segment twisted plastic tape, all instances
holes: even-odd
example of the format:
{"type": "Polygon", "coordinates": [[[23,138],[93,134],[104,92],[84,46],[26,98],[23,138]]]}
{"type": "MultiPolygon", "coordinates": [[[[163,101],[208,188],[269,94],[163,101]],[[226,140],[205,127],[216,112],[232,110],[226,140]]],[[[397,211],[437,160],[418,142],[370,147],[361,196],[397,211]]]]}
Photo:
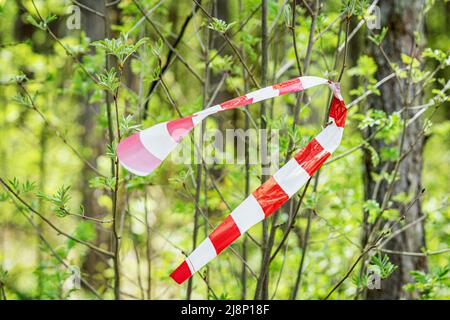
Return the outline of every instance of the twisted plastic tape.
{"type": "Polygon", "coordinates": [[[182,283],[219,254],[240,236],[257,223],[268,217],[279,208],[299,190],[330,156],[333,151],[337,149],[341,141],[345,122],[347,109],[340,93],[338,84],[329,83],[334,93],[330,108],[330,123],[324,129],[269,179],[258,188],[249,196],[220,224],[210,234],[185,260],[170,276],[179,284],[182,283]]]}
{"type": "Polygon", "coordinates": [[[322,78],[310,76],[296,78],[271,86],[249,93],[245,95],[211,107],[186,117],[175,120],[160,123],[137,133],[125,139],[118,145],[117,154],[121,164],[129,171],[137,175],[144,176],[148,175],[156,169],[161,163],[176,147],[187,134],[197,125],[208,116],[226,110],[247,105],[288,93],[298,92],[315,86],[328,83],[328,80],[322,78]]]}

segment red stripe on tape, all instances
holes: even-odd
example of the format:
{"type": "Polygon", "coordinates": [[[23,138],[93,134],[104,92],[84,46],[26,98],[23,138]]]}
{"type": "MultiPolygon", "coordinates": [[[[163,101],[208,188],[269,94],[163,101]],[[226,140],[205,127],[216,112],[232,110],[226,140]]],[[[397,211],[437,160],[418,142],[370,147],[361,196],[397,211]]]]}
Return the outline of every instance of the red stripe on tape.
{"type": "Polygon", "coordinates": [[[236,224],[231,216],[228,216],[220,225],[216,227],[209,237],[218,255],[222,251],[235,240],[240,236],[240,232],[236,224]]]}
{"type": "Polygon", "coordinates": [[[344,101],[342,101],[335,97],[333,97],[331,104],[329,116],[334,119],[336,126],[340,127],[344,127],[345,125],[347,109],[344,103],[344,101]]]}
{"type": "Polygon", "coordinates": [[[274,178],[270,177],[266,182],[253,192],[253,195],[263,210],[266,218],[274,212],[285,202],[289,199],[288,195],[284,191],[278,184],[274,178]]]}
{"type": "Polygon", "coordinates": [[[279,90],[280,95],[288,93],[297,92],[303,90],[303,86],[299,78],[295,78],[272,86],[273,89],[275,89],[279,90]]]}
{"type": "Polygon", "coordinates": [[[120,142],[117,148],[117,154],[120,161],[128,167],[135,170],[145,173],[149,173],[155,169],[161,162],[161,160],[155,156],[149,151],[145,148],[140,139],[140,134],[136,133],[120,142]]]}
{"type": "Polygon", "coordinates": [[[186,261],[185,260],[182,264],[171,273],[170,277],[176,281],[179,284],[183,283],[183,282],[189,278],[192,274],[186,261]]]}
{"type": "Polygon", "coordinates": [[[315,172],[326,160],[331,154],[325,150],[315,138],[310,142],[302,149],[295,155],[295,159],[304,170],[311,176],[315,173],[315,172]]]}
{"type": "Polygon", "coordinates": [[[194,116],[189,116],[187,117],[167,122],[167,127],[168,131],[171,136],[176,142],[180,142],[183,137],[187,135],[194,126],[192,118],[194,116]]]}

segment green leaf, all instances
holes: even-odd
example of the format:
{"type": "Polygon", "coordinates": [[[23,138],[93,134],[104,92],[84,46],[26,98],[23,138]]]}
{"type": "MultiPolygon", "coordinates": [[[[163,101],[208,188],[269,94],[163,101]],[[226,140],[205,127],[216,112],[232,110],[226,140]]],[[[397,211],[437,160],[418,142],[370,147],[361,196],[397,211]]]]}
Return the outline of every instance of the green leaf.
{"type": "Polygon", "coordinates": [[[39,29],[44,30],[46,29],[44,25],[43,26],[42,22],[37,22],[33,16],[31,15],[27,15],[27,19],[26,17],[27,22],[39,29]]]}
{"type": "Polygon", "coordinates": [[[143,38],[139,40],[134,44],[128,42],[128,36],[126,33],[122,33],[119,38],[115,39],[106,39],[97,41],[92,43],[91,45],[101,49],[105,50],[107,54],[115,56],[118,60],[121,67],[125,62],[133,53],[137,51],[138,48],[148,41],[148,38],[143,38]]]}
{"type": "Polygon", "coordinates": [[[381,213],[381,209],[379,204],[377,201],[370,199],[371,200],[366,200],[366,201],[363,205],[363,209],[369,214],[368,221],[370,224],[374,223],[376,219],[380,214],[381,213]]]}
{"type": "Polygon", "coordinates": [[[7,281],[8,271],[4,269],[3,268],[0,264],[0,283],[4,284],[7,281]]]}
{"type": "Polygon", "coordinates": [[[370,153],[371,157],[371,161],[373,166],[375,167],[379,164],[380,160],[380,158],[377,152],[369,143],[365,143],[364,148],[370,153]]]}
{"type": "Polygon", "coordinates": [[[155,45],[151,47],[152,51],[155,56],[160,57],[163,49],[163,43],[162,39],[158,39],[158,40],[155,44],[155,45]]]}
{"type": "Polygon", "coordinates": [[[380,33],[378,34],[372,35],[374,36],[369,35],[369,39],[373,42],[378,46],[380,46],[385,37],[387,33],[388,29],[387,27],[383,27],[380,33]]]}
{"type": "Polygon", "coordinates": [[[94,224],[88,221],[82,221],[77,224],[77,227],[75,231],[75,237],[81,240],[86,241],[90,241],[95,240],[96,236],[96,232],[94,224]]]}
{"type": "Polygon", "coordinates": [[[58,189],[56,193],[52,195],[48,195],[44,193],[40,192],[37,192],[36,196],[44,200],[53,204],[53,209],[57,215],[57,216],[62,217],[69,215],[69,213],[67,209],[68,203],[71,199],[71,195],[69,193],[71,186],[67,186],[67,187],[63,185],[58,189]]]}
{"type": "Polygon", "coordinates": [[[212,61],[211,66],[212,71],[213,69],[214,74],[218,74],[225,71],[229,71],[231,70],[233,65],[232,63],[233,59],[231,56],[227,55],[222,56],[218,55],[217,55],[215,59],[212,61]]]}
{"type": "Polygon", "coordinates": [[[220,33],[225,33],[237,22],[233,22],[229,24],[228,24],[224,21],[220,19],[213,17],[213,18],[212,22],[208,25],[208,29],[209,28],[220,33]]]}
{"type": "Polygon", "coordinates": [[[109,143],[106,147],[106,156],[111,159],[115,159],[117,155],[116,152],[116,144],[114,143],[110,144],[109,143]]]}
{"type": "Polygon", "coordinates": [[[375,74],[378,68],[373,58],[367,55],[362,55],[358,58],[357,63],[358,64],[354,67],[348,70],[348,74],[351,76],[355,76],[364,77],[368,79],[372,79],[375,74]]]}
{"type": "Polygon", "coordinates": [[[33,108],[33,105],[31,101],[28,96],[22,93],[19,93],[13,97],[12,100],[13,101],[18,104],[27,108],[33,108]]]}
{"type": "Polygon", "coordinates": [[[20,193],[20,184],[19,180],[15,177],[14,176],[12,180],[9,180],[9,182],[11,185],[14,191],[17,191],[15,192],[20,193]]]}
{"type": "Polygon", "coordinates": [[[389,261],[389,257],[386,255],[382,255],[381,253],[377,253],[371,257],[371,259],[369,263],[368,269],[373,271],[381,277],[381,279],[385,279],[389,277],[397,268],[397,266],[396,266],[389,261]]]}
{"type": "Polygon", "coordinates": [[[414,68],[416,68],[420,66],[420,62],[415,58],[413,58],[409,56],[406,54],[402,53],[401,55],[401,59],[404,64],[406,65],[410,65],[414,68]]]}
{"type": "Polygon", "coordinates": [[[419,292],[420,296],[420,299],[427,300],[435,298],[438,291],[442,288],[448,288],[449,286],[448,282],[449,278],[448,273],[449,275],[450,268],[448,264],[446,266],[442,267],[435,268],[428,273],[421,271],[411,271],[410,274],[414,282],[404,286],[405,291],[415,292],[419,292]]]}
{"type": "Polygon", "coordinates": [[[115,177],[104,177],[98,176],[89,180],[89,185],[91,188],[100,189],[107,189],[111,190],[114,189],[115,183],[115,177]]]}
{"type": "Polygon", "coordinates": [[[382,218],[386,220],[391,220],[391,221],[399,218],[400,217],[400,213],[399,210],[392,208],[391,208],[383,211],[382,218]]]}
{"type": "Polygon", "coordinates": [[[125,117],[123,116],[120,122],[120,126],[122,134],[125,136],[127,136],[134,133],[138,131],[141,126],[140,124],[136,124],[135,121],[134,116],[132,115],[128,115],[125,117]]]}
{"type": "Polygon", "coordinates": [[[397,160],[397,159],[399,155],[399,151],[398,147],[383,147],[382,149],[381,147],[380,153],[381,159],[384,161],[389,161],[393,162],[393,161],[397,160]]]}
{"type": "Polygon", "coordinates": [[[120,82],[117,76],[115,68],[111,68],[110,70],[106,70],[105,73],[101,74],[97,74],[98,83],[96,84],[102,89],[108,91],[112,94],[114,95],[116,90],[120,85],[120,82]]]}

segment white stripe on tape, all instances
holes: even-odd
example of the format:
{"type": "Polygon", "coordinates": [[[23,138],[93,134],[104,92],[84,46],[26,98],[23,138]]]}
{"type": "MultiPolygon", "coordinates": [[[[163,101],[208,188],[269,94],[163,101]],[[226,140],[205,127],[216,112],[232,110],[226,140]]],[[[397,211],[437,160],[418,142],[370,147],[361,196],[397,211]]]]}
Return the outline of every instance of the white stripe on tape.
{"type": "Polygon", "coordinates": [[[303,89],[307,89],[315,86],[328,83],[328,80],[319,77],[311,76],[305,76],[300,78],[301,80],[302,85],[303,89]]]}
{"type": "Polygon", "coordinates": [[[303,184],[305,184],[310,177],[306,171],[300,166],[295,158],[293,158],[287,162],[284,166],[277,171],[273,176],[276,181],[286,194],[290,197],[296,193],[303,184]]]}
{"type": "Polygon", "coordinates": [[[178,145],[170,135],[167,129],[167,122],[163,122],[153,126],[140,132],[141,141],[145,148],[155,156],[161,160],[165,159],[172,150],[178,145]]]}
{"type": "Polygon", "coordinates": [[[201,122],[203,120],[210,115],[214,114],[218,112],[222,111],[222,109],[220,105],[216,105],[211,107],[196,113],[194,115],[192,119],[195,126],[201,122]]]}
{"type": "Polygon", "coordinates": [[[271,87],[265,87],[267,88],[260,89],[250,93],[246,94],[247,99],[253,98],[252,104],[253,103],[254,103],[262,101],[279,95],[279,91],[275,90],[271,87]]]}
{"type": "Polygon", "coordinates": [[[343,128],[341,127],[337,127],[334,122],[333,123],[329,125],[320,133],[316,137],[316,139],[324,149],[330,153],[334,152],[334,150],[336,150],[339,145],[343,135],[343,128]]]}
{"type": "Polygon", "coordinates": [[[261,207],[253,195],[250,195],[236,208],[232,211],[231,215],[241,234],[245,232],[254,225],[263,220],[265,215],[261,207]]]}
{"type": "Polygon", "coordinates": [[[217,256],[216,251],[209,237],[207,237],[188,257],[190,261],[192,264],[194,271],[195,272],[199,270],[209,261],[215,257],[217,256]]]}

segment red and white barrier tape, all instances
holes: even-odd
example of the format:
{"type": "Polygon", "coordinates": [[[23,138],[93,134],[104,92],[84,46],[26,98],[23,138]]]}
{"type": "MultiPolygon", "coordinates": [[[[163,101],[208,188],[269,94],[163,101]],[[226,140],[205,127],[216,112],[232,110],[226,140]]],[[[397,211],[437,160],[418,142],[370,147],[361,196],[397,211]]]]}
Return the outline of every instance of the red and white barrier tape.
{"type": "Polygon", "coordinates": [[[148,175],[159,165],[192,129],[209,115],[229,109],[254,103],[287,93],[296,92],[322,84],[328,84],[334,93],[329,112],[330,122],[324,129],[269,179],[258,188],[235,209],[231,213],[185,260],[170,276],[180,284],[190,277],[199,270],[254,225],[271,215],[299,190],[320,167],[340,144],[345,123],[347,110],[340,92],[339,84],[334,83],[323,78],[306,76],[292,79],[282,83],[261,89],[204,110],[188,117],[162,123],[142,131],[124,140],[119,144],[117,152],[121,164],[131,172],[140,175],[148,175]]]}
{"type": "Polygon", "coordinates": [[[155,170],[160,164],[175,148],[186,135],[198,124],[208,116],[226,110],[254,103],[288,93],[298,92],[315,86],[328,83],[328,80],[322,78],[310,76],[296,78],[271,86],[249,93],[245,95],[211,107],[186,117],[161,123],[139,132],[121,141],[117,148],[117,154],[122,165],[129,171],[137,175],[144,176],[149,174],[155,170]]]}

